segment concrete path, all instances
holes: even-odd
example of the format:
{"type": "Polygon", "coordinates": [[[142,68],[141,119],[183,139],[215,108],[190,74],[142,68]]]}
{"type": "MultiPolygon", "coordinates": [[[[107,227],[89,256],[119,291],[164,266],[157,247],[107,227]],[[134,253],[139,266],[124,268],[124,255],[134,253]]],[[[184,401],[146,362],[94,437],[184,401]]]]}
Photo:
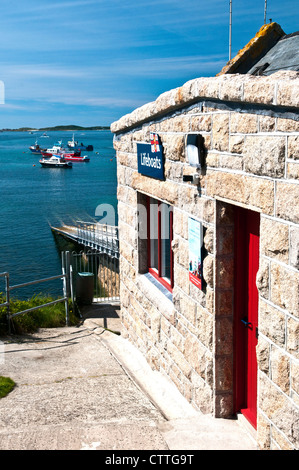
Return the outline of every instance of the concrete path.
{"type": "Polygon", "coordinates": [[[0,450],[160,450],[256,450],[254,440],[237,421],[213,419],[194,410],[168,379],[157,372],[152,371],[141,354],[126,340],[121,335],[113,333],[121,330],[117,305],[94,305],[84,311],[84,320],[80,326],[54,329],[43,329],[34,335],[1,339],[3,353],[0,358],[0,375],[11,377],[17,384],[10,394],[0,400],[0,450]]]}

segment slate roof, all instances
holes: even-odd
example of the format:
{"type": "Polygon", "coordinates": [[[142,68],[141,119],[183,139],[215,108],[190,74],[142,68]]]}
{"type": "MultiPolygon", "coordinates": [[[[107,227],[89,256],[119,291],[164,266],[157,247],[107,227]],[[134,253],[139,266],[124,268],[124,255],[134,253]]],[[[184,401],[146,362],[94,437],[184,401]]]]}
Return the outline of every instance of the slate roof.
{"type": "Polygon", "coordinates": [[[288,70],[299,71],[299,30],[298,32],[283,36],[261,59],[248,70],[247,74],[256,75],[270,75],[280,70],[288,70]]]}
{"type": "Polygon", "coordinates": [[[216,75],[231,74],[270,75],[278,71],[283,70],[299,71],[299,31],[287,35],[282,29],[278,23],[272,23],[263,25],[256,34],[244,48],[240,50],[236,56],[225,65],[221,71],[216,75]]]}

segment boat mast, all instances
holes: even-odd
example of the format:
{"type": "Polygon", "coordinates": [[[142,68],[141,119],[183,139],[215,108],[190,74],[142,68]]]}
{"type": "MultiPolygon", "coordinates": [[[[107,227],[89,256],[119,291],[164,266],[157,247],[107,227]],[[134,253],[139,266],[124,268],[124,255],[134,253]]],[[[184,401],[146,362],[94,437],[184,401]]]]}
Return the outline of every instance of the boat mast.
{"type": "Polygon", "coordinates": [[[232,31],[232,0],[230,0],[229,4],[230,4],[229,22],[229,60],[231,60],[231,55],[232,31]]]}

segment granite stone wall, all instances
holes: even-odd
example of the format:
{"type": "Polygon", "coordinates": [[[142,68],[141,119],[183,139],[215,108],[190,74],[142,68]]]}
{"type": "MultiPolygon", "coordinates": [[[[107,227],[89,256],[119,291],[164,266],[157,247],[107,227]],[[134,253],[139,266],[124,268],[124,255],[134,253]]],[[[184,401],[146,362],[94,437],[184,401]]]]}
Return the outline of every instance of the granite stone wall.
{"type": "Polygon", "coordinates": [[[299,119],[298,114],[299,72],[280,72],[267,77],[256,77],[244,75],[224,75],[217,77],[195,79],[174,90],[162,94],[154,102],[144,105],[111,125],[117,157],[119,231],[120,235],[120,287],[123,334],[141,350],[152,367],[167,375],[195,408],[218,417],[231,417],[233,412],[233,275],[234,270],[233,207],[240,206],[260,213],[260,256],[257,283],[259,294],[258,385],[258,419],[256,439],[261,449],[299,449],[299,171],[299,119]],[[145,203],[145,194],[173,205],[174,286],[171,299],[155,286],[146,272],[146,243],[138,234],[141,213],[145,203]],[[165,158],[165,182],[139,174],[137,170],[137,142],[150,142],[150,131],[157,132],[162,140],[165,158]],[[200,290],[189,282],[188,263],[188,217],[193,217],[202,222],[204,230],[204,258],[203,265],[204,289],[200,290]],[[185,136],[190,133],[200,133],[204,138],[206,165],[202,172],[189,166],[185,153],[185,136]],[[183,175],[196,173],[201,177],[198,187],[183,181],[183,175]]]}

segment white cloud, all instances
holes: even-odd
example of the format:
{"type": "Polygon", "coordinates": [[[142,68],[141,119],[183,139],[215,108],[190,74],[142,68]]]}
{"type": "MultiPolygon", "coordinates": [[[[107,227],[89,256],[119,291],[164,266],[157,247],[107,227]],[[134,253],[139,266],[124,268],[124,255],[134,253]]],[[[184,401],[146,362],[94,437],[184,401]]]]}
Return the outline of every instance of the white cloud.
{"type": "Polygon", "coordinates": [[[83,70],[77,67],[72,68],[72,67],[63,66],[47,64],[40,64],[37,63],[33,64],[26,64],[12,65],[2,66],[1,72],[3,76],[10,77],[12,78],[17,76],[18,77],[27,79],[42,78],[71,78],[84,77],[85,74],[83,70]]]}
{"type": "Polygon", "coordinates": [[[3,114],[3,111],[18,110],[28,110],[28,106],[23,105],[19,105],[5,102],[3,106],[1,108],[1,114],[3,114]]]}
{"type": "Polygon", "coordinates": [[[222,55],[206,56],[200,55],[198,56],[170,57],[164,57],[140,60],[129,60],[118,63],[117,69],[119,73],[126,75],[141,76],[155,76],[161,78],[161,76],[168,77],[170,72],[175,72],[177,77],[183,76],[186,72],[193,73],[196,79],[198,73],[207,72],[214,69],[219,70],[219,65],[224,65],[226,62],[226,58],[222,55]]]}
{"type": "Polygon", "coordinates": [[[125,97],[109,92],[109,94],[105,93],[105,96],[101,96],[94,94],[89,94],[83,91],[77,90],[78,91],[72,90],[69,93],[61,92],[56,93],[44,98],[44,100],[38,100],[39,102],[43,101],[47,103],[57,104],[61,104],[69,106],[98,107],[117,108],[130,107],[135,108],[140,106],[152,99],[147,95],[136,95],[136,94],[125,97]]]}
{"type": "Polygon", "coordinates": [[[12,101],[27,102],[31,100],[34,107],[56,104],[76,106],[118,108],[129,107],[133,109],[155,99],[154,93],[159,93],[168,89],[161,89],[158,83],[162,78],[165,87],[165,81],[171,77],[175,77],[179,86],[189,79],[201,76],[212,75],[219,71],[226,62],[226,58],[216,54],[211,56],[197,55],[157,58],[112,60],[103,62],[97,65],[80,68],[75,65],[66,66],[46,64],[34,64],[4,65],[2,70],[5,79],[7,100],[12,101]],[[143,79],[151,79],[155,85],[149,88],[143,86],[143,79]]]}

